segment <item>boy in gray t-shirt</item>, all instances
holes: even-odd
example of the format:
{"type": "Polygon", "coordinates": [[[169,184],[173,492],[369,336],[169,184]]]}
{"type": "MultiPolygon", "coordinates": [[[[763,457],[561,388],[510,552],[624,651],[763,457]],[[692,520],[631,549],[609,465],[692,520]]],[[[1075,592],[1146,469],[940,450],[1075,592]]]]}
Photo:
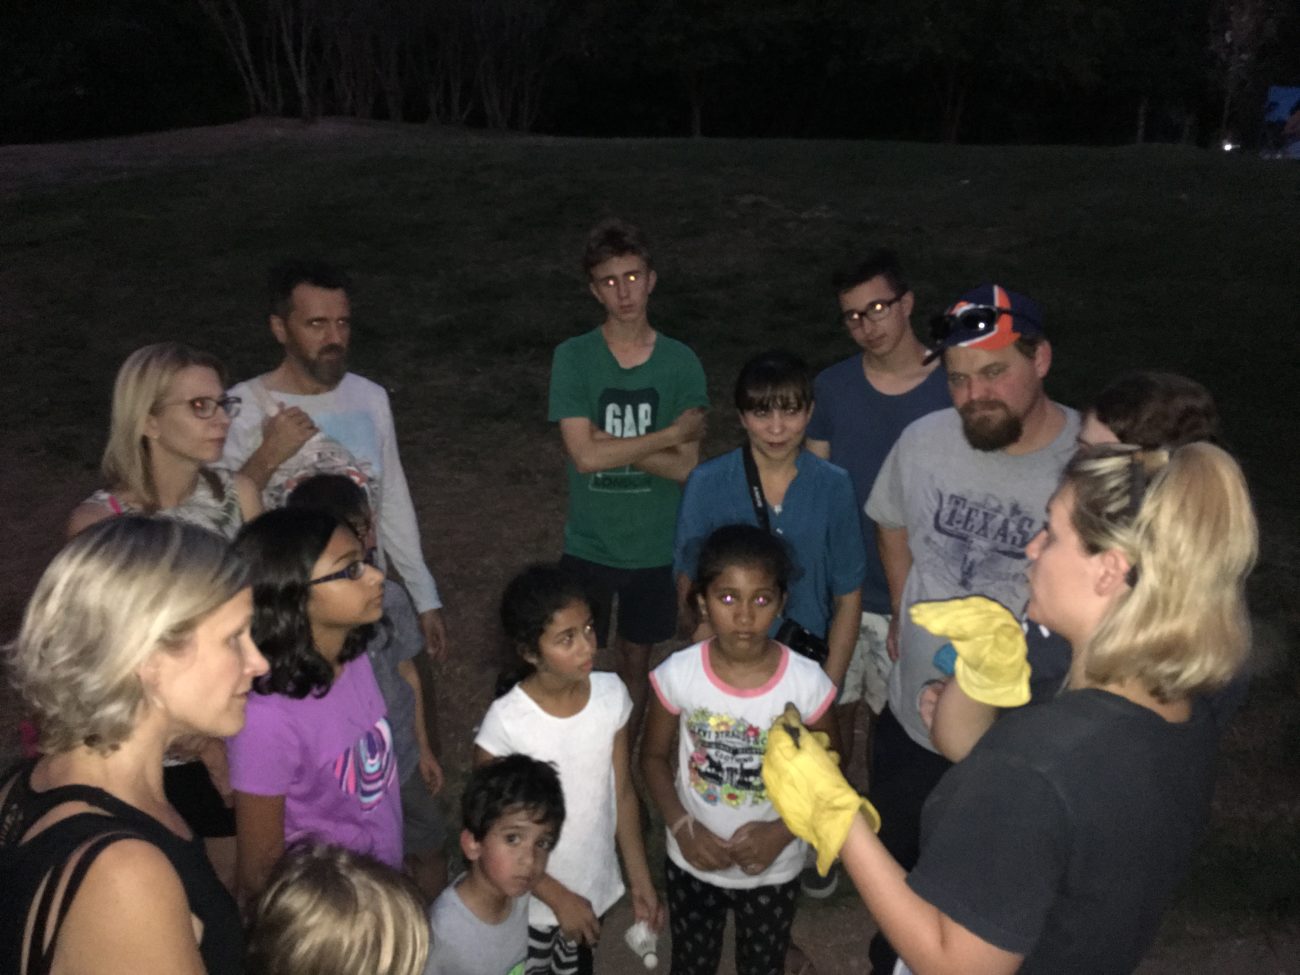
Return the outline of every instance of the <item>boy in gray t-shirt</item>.
{"type": "Polygon", "coordinates": [[[523,975],[528,949],[528,901],[533,887],[544,875],[550,854],[564,821],[563,795],[556,770],[550,765],[517,753],[489,761],[472,772],[463,796],[461,846],[469,868],[438,897],[430,911],[432,947],[424,975],[523,975]]]}

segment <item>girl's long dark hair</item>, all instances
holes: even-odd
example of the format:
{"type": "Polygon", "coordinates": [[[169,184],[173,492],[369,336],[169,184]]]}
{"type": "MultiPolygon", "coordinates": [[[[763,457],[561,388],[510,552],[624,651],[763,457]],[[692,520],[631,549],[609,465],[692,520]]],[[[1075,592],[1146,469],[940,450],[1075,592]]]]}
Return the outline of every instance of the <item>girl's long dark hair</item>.
{"type": "MultiPolygon", "coordinates": [[[[312,570],[336,529],[347,526],[325,511],[305,508],[282,508],[265,513],[243,527],[233,545],[250,566],[254,606],[252,637],[271,667],[268,673],[255,681],[255,689],[262,694],[277,693],[300,699],[310,694],[319,697],[329,692],[335,674],[332,666],[315,648],[308,610],[312,570]]],[[[359,625],[348,634],[338,663],[345,663],[361,655],[373,627],[359,625]]]]}
{"type": "Polygon", "coordinates": [[[535,564],[527,567],[510,580],[503,594],[500,606],[500,616],[504,632],[517,658],[499,675],[495,688],[495,696],[500,697],[534,672],[536,667],[523,654],[539,652],[539,639],[556,613],[575,602],[591,605],[591,598],[581,578],[558,564],[535,564]]]}

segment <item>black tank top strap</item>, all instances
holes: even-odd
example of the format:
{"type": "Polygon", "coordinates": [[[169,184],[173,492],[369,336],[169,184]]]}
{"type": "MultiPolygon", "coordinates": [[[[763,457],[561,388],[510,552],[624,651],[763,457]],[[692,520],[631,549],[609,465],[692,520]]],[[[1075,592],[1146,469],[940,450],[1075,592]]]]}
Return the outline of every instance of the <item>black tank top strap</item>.
{"type": "Polygon", "coordinates": [[[72,854],[75,859],[68,873],[68,862],[52,869],[43,882],[40,897],[35,905],[26,954],[29,960],[22,975],[47,975],[51,971],[60,931],[81,884],[100,853],[115,842],[126,839],[148,840],[136,832],[122,829],[119,824],[106,817],[99,817],[105,820],[106,831],[81,844],[72,854]]]}
{"type": "Polygon", "coordinates": [[[53,949],[72,900],[96,858],[114,842],[134,838],[152,844],[169,859],[184,889],[191,913],[202,922],[204,931],[199,948],[209,975],[236,975],[242,968],[243,939],[238,909],[209,864],[200,837],[179,837],[159,820],[100,789],[83,785],[69,785],[38,792],[31,788],[32,762],[23,762],[14,773],[0,778],[0,973],[24,971],[24,975],[46,975],[53,960],[53,949]],[[56,807],[75,802],[90,808],[76,811],[29,837],[30,828],[56,807]],[[19,959],[29,917],[32,947],[25,966],[19,959]]]}
{"type": "Polygon", "coordinates": [[[67,803],[81,803],[101,811],[111,817],[132,824],[149,835],[163,826],[154,818],[102,789],[82,784],[65,785],[38,792],[31,787],[31,774],[38,760],[32,759],[19,764],[0,786],[0,792],[4,793],[3,807],[0,811],[0,847],[20,843],[29,828],[52,810],[67,803]]]}

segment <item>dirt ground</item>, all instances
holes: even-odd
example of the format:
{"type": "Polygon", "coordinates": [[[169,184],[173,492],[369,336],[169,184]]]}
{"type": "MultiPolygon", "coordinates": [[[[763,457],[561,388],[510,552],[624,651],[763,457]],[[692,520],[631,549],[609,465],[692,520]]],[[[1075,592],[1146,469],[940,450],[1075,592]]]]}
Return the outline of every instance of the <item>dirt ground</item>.
{"type": "MultiPolygon", "coordinates": [[[[516,361],[502,362],[494,373],[476,372],[457,360],[431,363],[424,371],[420,413],[404,412],[400,395],[395,400],[402,453],[424,534],[425,549],[443,592],[452,647],[449,661],[437,668],[444,762],[450,776],[446,795],[449,812],[465,773],[472,731],[488,703],[501,652],[496,633],[496,599],[506,578],[524,562],[559,555],[563,516],[563,471],[558,437],[540,415],[531,420],[481,418],[474,442],[457,433],[468,404],[489,401],[502,375],[544,388],[546,361],[524,355],[516,361]]],[[[193,159],[211,160],[256,144],[307,144],[324,139],[400,140],[408,136],[392,127],[327,121],[310,128],[287,122],[259,122],[98,142],[30,147],[0,147],[0,202],[23,189],[69,181],[112,180],[145,169],[193,159]]],[[[67,511],[98,484],[89,459],[97,454],[106,423],[106,415],[86,419],[87,446],[78,460],[46,449],[36,431],[6,433],[0,445],[0,523],[10,544],[0,571],[0,634],[12,635],[33,582],[58,545],[67,511]]],[[[1200,920],[1172,923],[1140,972],[1149,975],[1201,972],[1261,975],[1300,973],[1300,934],[1295,925],[1200,920]]],[[[794,932],[824,974],[865,972],[865,946],[875,927],[856,897],[843,890],[827,902],[802,904],[794,932]]],[[[621,942],[629,920],[625,903],[611,913],[599,951],[598,971],[629,974],[645,970],[621,942]]],[[[0,708],[0,761],[12,756],[14,702],[0,708]]],[[[6,300],[22,297],[0,294],[0,309],[6,300]]],[[[479,138],[454,132],[446,138],[479,138]]]]}

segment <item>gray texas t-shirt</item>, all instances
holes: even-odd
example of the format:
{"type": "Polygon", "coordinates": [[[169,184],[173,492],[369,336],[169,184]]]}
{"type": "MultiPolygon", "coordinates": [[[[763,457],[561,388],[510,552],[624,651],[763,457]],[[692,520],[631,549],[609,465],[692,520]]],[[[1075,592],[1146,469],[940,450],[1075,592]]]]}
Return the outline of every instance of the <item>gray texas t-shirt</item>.
{"type": "Polygon", "coordinates": [[[958,412],[952,408],[929,414],[908,426],[888,455],[865,506],[866,515],[883,527],[906,529],[913,563],[904,586],[898,662],[890,675],[889,708],[914,741],[935,752],[918,710],[917,697],[926,682],[942,676],[932,663],[935,651],[946,641],[912,624],[907,609],[914,603],[980,594],[996,600],[1020,616],[1028,599],[1025,547],[1046,523],[1046,505],[1057,486],[1063,468],[1076,451],[1080,419],[1076,411],[1062,406],[1067,420],[1059,435],[1046,447],[1025,455],[978,451],[965,440],[958,412]]]}

